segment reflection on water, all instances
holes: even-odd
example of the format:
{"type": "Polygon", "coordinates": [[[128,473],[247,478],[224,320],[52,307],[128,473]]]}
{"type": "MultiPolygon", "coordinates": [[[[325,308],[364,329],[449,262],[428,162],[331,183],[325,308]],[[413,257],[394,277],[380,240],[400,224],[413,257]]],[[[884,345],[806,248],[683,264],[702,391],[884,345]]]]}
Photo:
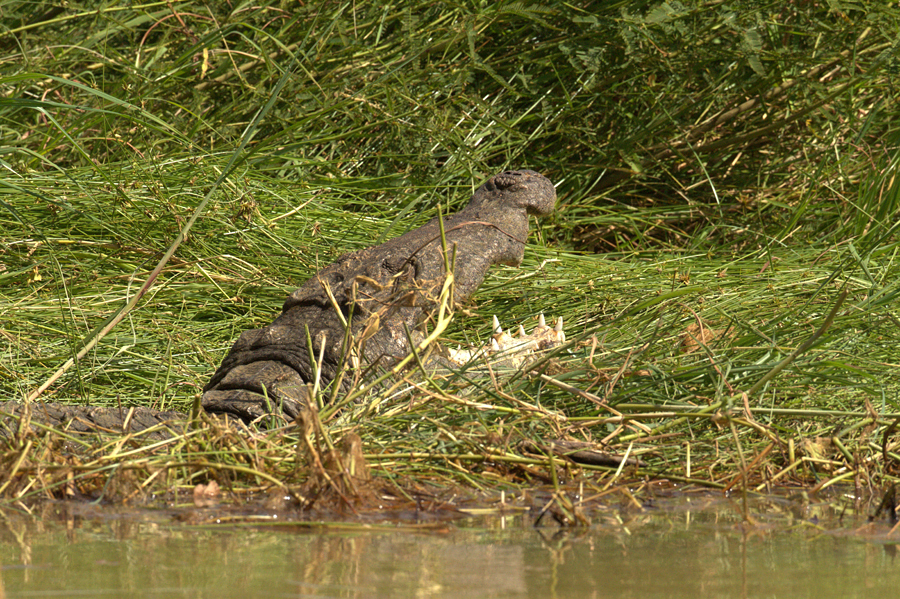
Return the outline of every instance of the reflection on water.
{"type": "Polygon", "coordinates": [[[900,588],[900,565],[886,524],[866,525],[864,518],[841,520],[827,509],[818,515],[784,501],[763,501],[753,504],[754,524],[743,524],[736,506],[728,501],[682,500],[668,507],[625,512],[610,509],[592,514],[594,525],[583,530],[535,529],[526,516],[465,520],[420,530],[383,525],[312,528],[306,524],[189,526],[178,522],[169,511],[120,512],[104,507],[48,505],[32,516],[12,511],[0,512],[0,598],[55,596],[166,597],[611,597],[893,597],[900,588]]]}

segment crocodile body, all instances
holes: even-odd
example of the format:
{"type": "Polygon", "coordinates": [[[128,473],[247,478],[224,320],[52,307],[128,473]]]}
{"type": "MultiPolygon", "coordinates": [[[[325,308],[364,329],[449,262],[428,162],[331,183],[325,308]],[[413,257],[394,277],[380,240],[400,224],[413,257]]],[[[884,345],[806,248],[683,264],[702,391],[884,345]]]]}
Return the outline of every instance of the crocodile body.
{"type": "MultiPolygon", "coordinates": [[[[478,287],[493,264],[520,265],[529,229],[529,215],[544,216],[554,209],[557,192],[549,179],[529,169],[499,173],[479,187],[464,210],[443,218],[444,237],[442,241],[439,218],[388,242],[341,256],[337,261],[316,274],[288,297],[279,316],[267,327],[243,332],[203,390],[202,406],[208,413],[229,415],[250,422],[275,411],[293,419],[308,400],[308,386],[317,379],[322,386],[330,382],[347,359],[351,368],[390,367],[410,352],[408,334],[434,313],[447,274],[445,265],[450,264],[454,274],[453,302],[465,301],[478,287]],[[365,338],[355,355],[345,340],[365,338]],[[308,349],[310,341],[318,368],[316,373],[308,349]]],[[[89,429],[92,422],[103,428],[115,428],[117,420],[137,431],[178,413],[139,408],[135,410],[37,404],[31,410],[33,418],[57,424],[74,421],[89,429]]],[[[0,411],[21,414],[23,407],[10,403],[0,406],[0,411]]]]}

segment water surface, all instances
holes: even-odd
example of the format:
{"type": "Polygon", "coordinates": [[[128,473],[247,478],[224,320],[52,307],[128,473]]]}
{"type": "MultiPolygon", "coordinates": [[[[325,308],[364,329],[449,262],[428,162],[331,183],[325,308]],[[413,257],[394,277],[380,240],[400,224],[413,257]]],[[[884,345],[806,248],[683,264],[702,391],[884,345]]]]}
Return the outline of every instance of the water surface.
{"type": "Polygon", "coordinates": [[[339,524],[323,526],[308,522],[283,522],[289,514],[257,514],[251,519],[193,510],[189,518],[177,510],[127,510],[102,506],[42,505],[31,514],[9,509],[0,513],[0,598],[85,596],[122,597],[502,597],[507,598],[676,597],[894,597],[900,587],[900,564],[888,524],[867,524],[863,516],[849,516],[839,508],[770,500],[752,503],[750,521],[743,519],[741,504],[711,497],[680,500],[624,510],[612,507],[591,513],[592,526],[567,530],[553,524],[535,528],[533,518],[525,514],[415,523],[339,524]]]}

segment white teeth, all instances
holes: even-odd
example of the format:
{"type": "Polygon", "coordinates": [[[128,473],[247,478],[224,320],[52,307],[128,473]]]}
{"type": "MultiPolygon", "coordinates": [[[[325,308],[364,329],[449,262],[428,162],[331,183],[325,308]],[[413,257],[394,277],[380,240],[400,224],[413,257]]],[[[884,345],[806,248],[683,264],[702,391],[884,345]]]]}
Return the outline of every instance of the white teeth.
{"type": "Polygon", "coordinates": [[[449,350],[449,359],[456,364],[462,366],[476,358],[487,359],[493,354],[500,354],[492,358],[493,362],[506,364],[513,367],[518,368],[537,351],[553,348],[565,342],[566,338],[563,328],[564,324],[562,316],[557,318],[555,325],[552,329],[547,326],[545,317],[542,313],[533,333],[529,335],[521,324],[518,327],[517,337],[513,337],[511,330],[504,332],[497,317],[492,317],[493,334],[489,344],[479,350],[458,348],[454,350],[449,350]]]}
{"type": "Polygon", "coordinates": [[[564,343],[566,339],[565,334],[563,330],[563,317],[559,316],[556,325],[554,328],[557,338],[557,343],[560,344],[564,343]]]}
{"type": "Polygon", "coordinates": [[[449,355],[449,360],[459,366],[462,366],[468,363],[475,355],[474,350],[462,349],[459,345],[457,349],[450,349],[448,353],[449,355]]]}

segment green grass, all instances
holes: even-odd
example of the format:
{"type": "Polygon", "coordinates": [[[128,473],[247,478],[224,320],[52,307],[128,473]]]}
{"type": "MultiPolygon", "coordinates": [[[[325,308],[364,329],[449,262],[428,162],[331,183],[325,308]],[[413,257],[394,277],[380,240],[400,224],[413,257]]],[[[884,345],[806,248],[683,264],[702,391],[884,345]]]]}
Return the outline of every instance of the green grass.
{"type": "MultiPolygon", "coordinates": [[[[90,349],[41,394],[41,399],[96,405],[143,405],[187,410],[240,331],[268,324],[289,292],[338,255],[395,237],[443,210],[461,208],[482,179],[505,168],[532,167],[558,183],[558,211],[536,223],[522,268],[495,268],[472,301],[457,312],[446,342],[478,345],[488,338],[492,313],[509,326],[532,323],[539,313],[564,317],[570,343],[545,361],[545,375],[585,393],[531,375],[504,373],[466,385],[440,379],[427,391],[367,396],[342,410],[322,412],[329,436],[355,428],[377,473],[480,487],[534,482],[520,460],[548,469],[546,458],[530,456],[517,442],[546,436],[608,442],[611,451],[639,453],[649,475],[727,484],[743,467],[756,484],[822,481],[850,472],[870,486],[892,477],[897,465],[882,460],[880,435],[900,407],[900,321],[898,317],[898,104],[897,9],[729,2],[561,4],[411,2],[385,7],[336,2],[198,7],[191,3],[70,2],[62,10],[9,2],[0,9],[0,388],[3,399],[23,401],[88,344],[90,349]],[[742,420],[745,393],[819,331],[821,336],[746,400],[758,424],[742,420]],[[814,437],[838,437],[846,449],[817,461],[802,447],[814,437]],[[701,325],[721,332],[692,352],[681,347],[689,327],[701,325]],[[107,332],[99,333],[117,314],[123,318],[107,332]]],[[[294,485],[305,478],[282,438],[265,436],[252,467],[294,485]]],[[[152,480],[175,486],[210,476],[207,466],[172,473],[152,480]]],[[[188,463],[202,453],[190,439],[157,459],[188,463]]],[[[231,463],[233,436],[212,437],[220,464],[231,463]]],[[[14,443],[4,459],[10,466],[24,454],[14,443]]]]}

